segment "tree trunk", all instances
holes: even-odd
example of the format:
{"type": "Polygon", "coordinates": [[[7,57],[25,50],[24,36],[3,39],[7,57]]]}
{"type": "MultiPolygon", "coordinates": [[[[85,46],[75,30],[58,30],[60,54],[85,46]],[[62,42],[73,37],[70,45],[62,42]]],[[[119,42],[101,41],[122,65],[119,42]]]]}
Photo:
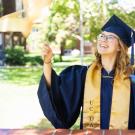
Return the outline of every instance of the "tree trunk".
{"type": "Polygon", "coordinates": [[[64,54],[64,46],[66,45],[63,44],[60,46],[61,52],[59,56],[60,60],[60,62],[64,61],[62,59],[62,57],[64,54]]]}

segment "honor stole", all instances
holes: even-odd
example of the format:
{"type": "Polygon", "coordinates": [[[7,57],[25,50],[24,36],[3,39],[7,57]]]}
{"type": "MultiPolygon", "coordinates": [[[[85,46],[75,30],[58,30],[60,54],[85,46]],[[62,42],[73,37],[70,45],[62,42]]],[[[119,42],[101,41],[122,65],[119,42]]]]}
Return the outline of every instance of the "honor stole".
{"type": "MultiPolygon", "coordinates": [[[[83,118],[83,127],[86,128],[96,129],[100,129],[100,96],[101,78],[101,67],[97,67],[95,62],[89,68],[87,72],[86,77],[84,93],[84,99],[83,118]]],[[[109,129],[127,129],[128,127],[129,108],[130,100],[130,79],[128,78],[121,80],[123,79],[117,79],[117,81],[114,77],[113,89],[112,100],[110,119],[110,122],[109,129]]]]}

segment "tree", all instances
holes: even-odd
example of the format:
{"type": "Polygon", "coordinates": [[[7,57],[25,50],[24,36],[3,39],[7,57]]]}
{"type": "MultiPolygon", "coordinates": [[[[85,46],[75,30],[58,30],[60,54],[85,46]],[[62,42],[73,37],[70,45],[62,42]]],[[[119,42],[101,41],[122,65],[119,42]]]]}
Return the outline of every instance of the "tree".
{"type": "MultiPolygon", "coordinates": [[[[44,41],[48,44],[57,45],[61,47],[62,50],[65,47],[67,39],[76,40],[73,38],[79,36],[79,4],[77,0],[61,0],[63,1],[58,0],[54,0],[54,2],[51,7],[49,19],[44,32],[44,41]]],[[[135,15],[135,11],[129,12],[127,12],[119,5],[117,0],[113,0],[106,4],[104,0],[96,1],[98,0],[84,0],[82,4],[83,9],[83,32],[84,38],[85,40],[89,40],[95,43],[97,35],[101,32],[101,28],[105,23],[107,19],[108,18],[114,14],[118,15],[121,19],[122,18],[125,22],[133,27],[135,27],[135,20],[134,22],[135,15]]]]}
{"type": "Polygon", "coordinates": [[[135,20],[134,22],[135,15],[135,11],[134,10],[128,11],[127,11],[122,7],[119,5],[118,4],[117,0],[112,0],[116,2],[112,2],[111,0],[111,2],[107,4],[107,9],[110,17],[111,16],[114,14],[115,14],[121,18],[123,20],[129,25],[134,28],[135,28],[135,20]]]}
{"type": "Polygon", "coordinates": [[[85,0],[87,1],[84,1],[84,12],[83,10],[84,16],[84,29],[87,29],[87,31],[84,31],[84,39],[86,35],[90,35],[86,37],[88,38],[88,39],[94,42],[95,41],[98,34],[100,33],[102,25],[103,25],[108,15],[107,12],[106,3],[105,5],[104,0],[101,0],[98,4],[97,0],[92,0],[94,1],[89,0],[85,0]]]}
{"type": "Polygon", "coordinates": [[[64,51],[62,51],[66,43],[66,39],[72,37],[72,33],[78,33],[77,29],[79,28],[79,6],[76,0],[65,0],[59,1],[61,0],[55,0],[50,10],[51,11],[50,16],[48,22],[48,29],[45,29],[44,33],[46,34],[44,35],[46,43],[52,45],[54,44],[60,46],[61,50],[61,55],[59,56],[62,56],[63,52],[64,51]]]}

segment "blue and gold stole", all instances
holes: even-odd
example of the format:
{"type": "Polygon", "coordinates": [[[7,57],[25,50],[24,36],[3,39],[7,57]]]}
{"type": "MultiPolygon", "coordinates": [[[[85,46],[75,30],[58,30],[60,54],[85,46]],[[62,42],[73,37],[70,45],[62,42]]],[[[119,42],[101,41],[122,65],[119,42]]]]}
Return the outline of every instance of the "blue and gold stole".
{"type": "MultiPolygon", "coordinates": [[[[100,96],[101,78],[101,67],[97,67],[95,62],[89,68],[86,75],[85,88],[84,95],[84,99],[83,118],[83,127],[85,128],[100,129],[100,96]]],[[[110,118],[110,122],[109,129],[127,129],[128,127],[129,108],[130,100],[130,80],[129,78],[121,79],[117,79],[114,77],[113,89],[112,102],[110,118]]]]}

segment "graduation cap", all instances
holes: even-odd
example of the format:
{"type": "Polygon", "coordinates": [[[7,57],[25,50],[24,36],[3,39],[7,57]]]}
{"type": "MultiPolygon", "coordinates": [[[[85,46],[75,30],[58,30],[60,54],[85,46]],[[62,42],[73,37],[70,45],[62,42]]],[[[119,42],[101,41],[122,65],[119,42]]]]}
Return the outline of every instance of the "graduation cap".
{"type": "Polygon", "coordinates": [[[131,65],[135,64],[134,63],[134,51],[135,35],[135,31],[124,22],[119,18],[115,15],[113,15],[102,28],[102,32],[103,31],[111,32],[115,34],[124,42],[127,47],[131,47],[129,46],[133,47],[131,49],[131,65]]]}
{"type": "MultiPolygon", "coordinates": [[[[131,45],[131,65],[134,65],[134,51],[135,35],[135,31],[124,22],[119,18],[115,15],[113,15],[106,23],[102,28],[102,32],[103,31],[111,32],[115,34],[124,42],[127,47],[130,47],[131,45]]],[[[133,82],[135,83],[135,75],[133,74],[130,76],[132,81],[133,82]]]]}

